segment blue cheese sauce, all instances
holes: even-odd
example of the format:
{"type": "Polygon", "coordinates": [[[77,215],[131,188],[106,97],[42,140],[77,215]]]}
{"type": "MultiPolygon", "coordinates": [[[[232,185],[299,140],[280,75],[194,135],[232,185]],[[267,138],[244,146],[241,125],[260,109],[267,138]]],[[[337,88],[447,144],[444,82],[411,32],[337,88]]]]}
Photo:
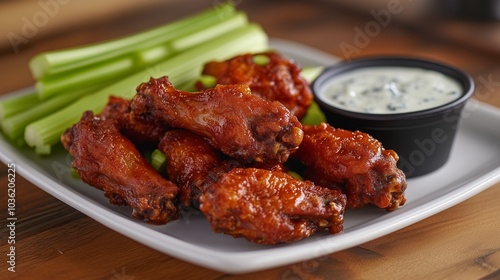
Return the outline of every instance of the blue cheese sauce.
{"type": "Polygon", "coordinates": [[[404,113],[425,110],[443,105],[459,98],[463,91],[461,85],[455,80],[436,71],[406,67],[367,67],[342,74],[328,81],[323,87],[318,96],[321,100],[335,107],[349,111],[365,113],[379,114],[404,113]]]}

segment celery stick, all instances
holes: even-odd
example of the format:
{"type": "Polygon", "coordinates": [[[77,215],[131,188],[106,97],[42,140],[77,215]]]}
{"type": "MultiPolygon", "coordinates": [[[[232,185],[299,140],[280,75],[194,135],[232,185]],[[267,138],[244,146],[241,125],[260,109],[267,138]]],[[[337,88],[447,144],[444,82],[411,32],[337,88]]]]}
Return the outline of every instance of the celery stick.
{"type": "Polygon", "coordinates": [[[133,66],[133,58],[129,57],[123,58],[101,64],[96,67],[85,68],[73,73],[67,73],[63,76],[56,77],[55,79],[49,77],[45,79],[39,80],[36,84],[36,88],[40,99],[45,99],[55,95],[58,93],[76,88],[87,87],[89,84],[94,85],[98,83],[105,85],[110,84],[113,79],[117,77],[130,75],[134,69],[133,66]]]}
{"type": "MultiPolygon", "coordinates": [[[[40,98],[43,99],[63,91],[76,87],[80,87],[97,82],[106,82],[110,84],[120,78],[141,70],[152,63],[156,63],[176,53],[199,44],[203,44],[205,41],[234,29],[248,25],[248,20],[244,13],[239,12],[229,17],[216,21],[208,25],[201,25],[198,21],[197,26],[193,25],[183,31],[177,31],[176,34],[171,33],[169,38],[177,34],[183,35],[178,38],[174,38],[170,43],[164,43],[149,49],[139,49],[132,53],[116,58],[69,71],[63,75],[49,76],[42,79],[37,82],[37,90],[40,94],[40,98]],[[184,36],[182,33],[194,31],[184,36]]],[[[167,37],[163,35],[163,40],[167,37]]]]}
{"type": "Polygon", "coordinates": [[[24,137],[19,137],[17,138],[13,140],[12,139],[12,143],[13,143],[19,147],[25,147],[26,145],[26,143],[24,137]]]}
{"type": "Polygon", "coordinates": [[[307,67],[303,69],[302,68],[301,75],[304,79],[310,83],[312,83],[316,78],[324,69],[326,67],[320,66],[317,66],[313,67],[307,67]]]}
{"type": "MultiPolygon", "coordinates": [[[[144,66],[159,62],[178,52],[183,51],[187,48],[192,47],[208,39],[221,35],[230,30],[243,26],[236,21],[242,16],[235,14],[234,8],[228,9],[227,5],[223,5],[220,11],[214,8],[214,13],[209,17],[180,26],[170,32],[157,37],[152,38],[135,46],[127,55],[134,55],[137,60],[137,65],[144,66]],[[186,38],[186,44],[172,49],[171,42],[181,38],[186,38]],[[194,38],[191,40],[187,40],[189,38],[194,38]]],[[[249,23],[245,16],[245,24],[249,23]]]]}
{"type": "Polygon", "coordinates": [[[171,48],[175,51],[181,51],[190,47],[195,46],[204,42],[219,34],[223,34],[232,30],[243,26],[248,24],[248,20],[246,14],[242,12],[238,12],[226,20],[208,27],[201,29],[196,32],[190,33],[185,36],[178,38],[174,40],[170,43],[171,48]]]}
{"type": "Polygon", "coordinates": [[[305,116],[300,120],[301,123],[305,125],[316,125],[326,121],[326,118],[324,114],[320,109],[317,103],[313,101],[311,105],[309,107],[307,111],[305,116]]]}
{"type": "Polygon", "coordinates": [[[269,57],[265,55],[254,55],[252,58],[253,62],[258,65],[260,66],[264,66],[268,64],[270,61],[269,57]]]}
{"type": "Polygon", "coordinates": [[[205,88],[211,88],[216,86],[217,81],[216,77],[209,75],[201,75],[199,81],[203,86],[205,88]]]}
{"type": "Polygon", "coordinates": [[[38,104],[39,103],[39,99],[36,92],[32,92],[18,96],[11,97],[0,101],[0,121],[8,117],[10,117],[20,112],[22,112],[29,108],[38,104]]]}
{"type": "Polygon", "coordinates": [[[198,82],[199,76],[199,75],[193,79],[178,85],[177,87],[182,90],[190,92],[195,92],[197,91],[196,82],[198,82]]]}
{"type": "Polygon", "coordinates": [[[138,51],[138,53],[134,54],[137,60],[136,67],[142,67],[156,63],[166,59],[171,56],[174,55],[174,51],[172,50],[170,46],[165,43],[151,48],[138,51]]]}
{"type": "Polygon", "coordinates": [[[71,177],[75,179],[80,179],[80,176],[78,172],[75,168],[71,167],[70,172],[71,177]]]}
{"type": "Polygon", "coordinates": [[[38,155],[48,155],[50,154],[52,150],[52,146],[50,145],[40,145],[35,147],[35,153],[38,155]]]}
{"type": "Polygon", "coordinates": [[[76,100],[89,92],[89,89],[72,92],[67,94],[56,96],[47,100],[43,101],[35,106],[29,108],[22,112],[7,118],[0,121],[1,127],[7,137],[12,140],[17,138],[23,135],[24,129],[27,125],[60,109],[76,100]]]}
{"type": "Polygon", "coordinates": [[[294,171],[289,170],[287,173],[289,173],[287,174],[295,178],[296,179],[303,180],[303,177],[296,172],[294,171]]]}
{"type": "Polygon", "coordinates": [[[152,65],[150,64],[157,63],[171,55],[180,52],[197,45],[202,44],[206,41],[235,29],[249,24],[246,14],[240,12],[232,13],[225,13],[217,19],[213,18],[211,21],[199,22],[190,26],[190,29],[181,30],[177,30],[175,34],[173,33],[168,37],[164,36],[161,42],[153,44],[150,41],[146,49],[144,46],[138,47],[135,53],[139,66],[152,65]],[[154,44],[154,48],[150,46],[154,44]]]}
{"type": "Polygon", "coordinates": [[[212,60],[223,60],[242,53],[263,51],[268,48],[266,33],[257,25],[251,24],[227,33],[205,43],[189,49],[157,65],[130,76],[91,95],[86,96],[58,111],[27,126],[25,130],[25,139],[28,145],[35,146],[54,144],[58,142],[60,137],[65,130],[79,120],[84,111],[91,110],[97,113],[103,109],[110,95],[114,95],[125,98],[132,98],[135,93],[135,88],[142,82],[146,82],[151,76],[158,77],[167,75],[174,85],[184,83],[193,80],[200,72],[205,63],[212,60]]]}
{"type": "Polygon", "coordinates": [[[157,149],[156,149],[152,152],[151,159],[151,164],[157,171],[161,171],[164,167],[166,163],[167,159],[167,158],[163,152],[157,149]]]}
{"type": "MultiPolygon", "coordinates": [[[[309,125],[316,125],[322,122],[326,122],[326,118],[324,114],[320,109],[317,103],[313,101],[307,111],[305,116],[300,120],[302,124],[309,125]]],[[[314,67],[310,67],[304,68],[301,72],[301,76],[310,83],[314,81],[319,74],[324,70],[324,66],[318,66],[314,67]]]]}
{"type": "Polygon", "coordinates": [[[46,76],[62,73],[77,68],[118,57],[124,54],[133,52],[138,49],[146,49],[167,41],[177,36],[190,33],[214,22],[220,21],[235,11],[234,7],[230,5],[223,5],[169,24],[153,29],[133,35],[109,41],[86,46],[43,53],[37,56],[30,61],[30,69],[36,80],[46,76]]]}

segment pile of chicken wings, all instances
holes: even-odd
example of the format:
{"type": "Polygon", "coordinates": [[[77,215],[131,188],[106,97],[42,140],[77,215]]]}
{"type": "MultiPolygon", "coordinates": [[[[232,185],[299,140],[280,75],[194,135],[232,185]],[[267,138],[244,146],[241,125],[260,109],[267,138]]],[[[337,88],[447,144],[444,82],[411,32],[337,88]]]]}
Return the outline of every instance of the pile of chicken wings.
{"type": "Polygon", "coordinates": [[[202,83],[197,83],[199,92],[178,91],[165,76],[137,86],[137,94],[130,100],[112,97],[104,110],[97,115],[89,111],[84,113],[80,121],[66,131],[61,138],[63,145],[74,158],[72,165],[84,182],[102,191],[112,204],[130,206],[133,217],[152,224],[165,224],[178,218],[181,207],[197,208],[205,215],[214,231],[227,234],[261,244],[274,244],[298,241],[320,230],[338,233],[343,230],[344,213],[347,209],[367,206],[394,210],[405,203],[404,192],[407,186],[404,173],[395,166],[399,156],[393,151],[384,149],[380,142],[364,132],[339,129],[325,123],[314,126],[302,125],[299,120],[305,115],[313,99],[308,83],[300,76],[300,66],[276,52],[265,52],[257,55],[267,57],[266,63],[255,63],[255,54],[244,54],[225,61],[216,61],[205,64],[203,74],[215,77],[217,84],[207,89],[202,83]],[[143,150],[160,149],[167,158],[165,169],[158,171],[143,157],[143,150]],[[289,174],[291,167],[305,179],[289,174]]]}

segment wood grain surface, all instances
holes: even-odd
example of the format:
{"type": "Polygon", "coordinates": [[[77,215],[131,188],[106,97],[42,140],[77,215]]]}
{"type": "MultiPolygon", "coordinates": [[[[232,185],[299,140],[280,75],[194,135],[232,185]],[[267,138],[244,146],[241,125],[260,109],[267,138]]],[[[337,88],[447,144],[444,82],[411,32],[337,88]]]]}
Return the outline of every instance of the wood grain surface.
{"type": "MultiPolygon", "coordinates": [[[[0,279],[272,279],[500,279],[500,184],[495,185],[462,203],[422,221],[385,236],[359,246],[313,260],[243,275],[230,275],[197,266],[158,252],[109,229],[54,198],[18,175],[16,185],[16,273],[7,271],[8,231],[6,226],[7,206],[7,165],[0,164],[0,210],[1,236],[0,279]]],[[[438,20],[424,24],[400,22],[394,19],[369,37],[369,41],[357,50],[352,56],[392,54],[413,55],[439,60],[456,66],[470,73],[477,83],[476,99],[500,108],[500,52],[478,48],[473,44],[447,37],[442,26],[450,26],[450,22],[442,23],[438,20]]],[[[168,1],[160,5],[146,6],[137,11],[81,23],[68,30],[53,28],[60,31],[44,38],[33,38],[16,53],[9,46],[0,51],[0,94],[33,85],[27,65],[30,58],[38,52],[94,42],[128,34],[168,22],[212,6],[219,1],[168,1]]],[[[340,46],[342,42],[354,45],[357,30],[362,29],[374,19],[370,11],[353,10],[324,1],[232,1],[249,14],[250,19],[262,25],[270,37],[289,39],[320,49],[343,58],[349,58],[340,46]]],[[[399,16],[404,16],[404,11],[411,9],[411,1],[401,1],[400,5],[406,5],[399,16]]],[[[9,11],[0,10],[0,18],[9,11]]]]}

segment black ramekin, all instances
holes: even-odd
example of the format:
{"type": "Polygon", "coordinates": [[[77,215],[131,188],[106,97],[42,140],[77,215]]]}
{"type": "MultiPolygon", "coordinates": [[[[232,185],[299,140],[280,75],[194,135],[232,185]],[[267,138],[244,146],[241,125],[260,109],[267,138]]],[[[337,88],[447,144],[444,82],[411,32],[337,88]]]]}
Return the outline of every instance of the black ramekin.
{"type": "Polygon", "coordinates": [[[381,142],[384,148],[395,150],[399,157],[398,167],[403,170],[407,177],[414,177],[426,174],[437,169],[446,163],[449,157],[456,133],[462,110],[474,91],[474,82],[468,74],[461,70],[449,65],[438,62],[416,58],[398,57],[372,57],[353,60],[336,64],[325,69],[312,83],[312,88],[317,103],[331,125],[337,128],[352,130],[358,130],[368,133],[381,142]],[[318,94],[326,83],[340,74],[367,67],[395,67],[405,67],[418,68],[437,71],[455,80],[462,86],[463,90],[461,97],[444,105],[424,110],[412,112],[391,114],[375,114],[347,111],[328,104],[319,98],[318,94]]]}

